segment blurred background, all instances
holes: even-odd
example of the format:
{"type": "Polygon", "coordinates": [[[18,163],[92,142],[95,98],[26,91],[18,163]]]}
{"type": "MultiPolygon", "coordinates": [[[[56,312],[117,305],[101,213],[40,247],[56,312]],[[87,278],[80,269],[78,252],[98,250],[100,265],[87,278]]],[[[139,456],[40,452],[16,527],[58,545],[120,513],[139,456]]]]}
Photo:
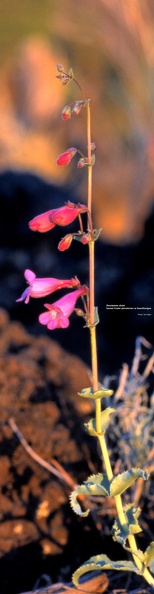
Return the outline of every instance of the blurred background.
{"type": "MultiPolygon", "coordinates": [[[[59,170],[54,162],[58,152],[73,144],[85,148],[84,112],[79,118],[75,117],[67,123],[60,121],[59,116],[64,104],[79,96],[73,85],[62,87],[55,77],[57,62],[63,63],[66,69],[71,66],[84,89],[86,96],[91,98],[93,126],[93,137],[96,143],[97,151],[96,167],[94,173],[94,203],[96,223],[101,221],[103,236],[115,242],[138,240],[143,233],[144,223],[152,205],[154,180],[153,172],[154,164],[154,8],[153,0],[88,0],[76,2],[71,0],[20,0],[1,0],[0,5],[1,20],[0,51],[0,169],[12,168],[32,171],[62,185],[70,175],[70,168],[59,170]]],[[[83,194],[82,199],[85,198],[85,171],[80,175],[74,169],[75,182],[81,185],[83,194]]]]}
{"type": "MultiPolygon", "coordinates": [[[[153,238],[154,148],[154,1],[148,0],[43,0],[0,0],[0,194],[4,211],[6,204],[5,221],[1,215],[2,237],[7,244],[8,203],[12,217],[20,219],[20,224],[16,229],[16,240],[20,228],[18,246],[23,232],[20,214],[27,225],[28,217],[54,207],[55,202],[50,201],[50,183],[54,194],[54,188],[67,194],[70,200],[76,194],[82,202],[86,199],[87,184],[85,170],[77,171],[75,158],[68,168],[58,168],[56,164],[57,155],[70,146],[78,146],[85,152],[85,115],[84,108],[78,117],[74,116],[67,122],[62,120],[60,116],[63,106],[80,97],[77,89],[72,85],[62,86],[56,78],[56,63],[62,63],[66,71],[71,66],[87,97],[91,97],[92,119],[92,139],[96,144],[96,164],[94,168],[94,224],[102,228],[99,253],[104,273],[101,290],[108,285],[109,292],[105,289],[104,305],[119,300],[127,305],[152,305],[152,294],[153,273],[152,268],[153,238]],[[124,277],[125,293],[121,269],[136,285],[132,289],[124,277]],[[35,197],[26,219],[27,194],[30,200],[35,197]],[[137,267],[131,271],[130,260],[134,266],[134,257],[137,267]],[[19,185],[21,189],[19,198],[19,185]]],[[[151,318],[141,323],[141,331],[147,330],[147,338],[152,339],[151,318]]],[[[17,251],[16,266],[21,271],[27,262],[17,251]]],[[[4,279],[2,305],[10,308],[4,279]]],[[[11,281],[15,299],[18,283],[16,271],[11,281]]],[[[138,324],[133,330],[133,341],[140,328],[138,324]]],[[[13,219],[8,232],[12,235],[13,219]]],[[[119,317],[117,328],[124,321],[119,317]]],[[[41,272],[37,258],[37,273],[41,272]]],[[[9,259],[8,270],[11,275],[11,265],[9,259]]],[[[111,317],[107,323],[112,326],[111,317]]],[[[35,234],[36,245],[39,239],[35,234]]],[[[128,328],[130,320],[127,316],[128,328]]],[[[4,255],[1,251],[1,261],[4,255]]],[[[46,274],[48,268],[46,259],[46,274]]]]}

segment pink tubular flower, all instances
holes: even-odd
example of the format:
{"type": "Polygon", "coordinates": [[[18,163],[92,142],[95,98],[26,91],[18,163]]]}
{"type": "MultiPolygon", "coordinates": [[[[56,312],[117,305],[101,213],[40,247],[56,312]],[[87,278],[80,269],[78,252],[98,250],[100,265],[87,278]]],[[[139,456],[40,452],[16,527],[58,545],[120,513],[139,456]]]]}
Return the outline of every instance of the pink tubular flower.
{"type": "Polygon", "coordinates": [[[72,147],[68,149],[63,153],[59,155],[56,162],[57,162],[57,165],[61,166],[65,166],[69,164],[72,159],[77,152],[77,149],[73,147],[72,147]]]}
{"type": "Polygon", "coordinates": [[[45,232],[46,232],[52,229],[55,225],[51,220],[49,217],[51,217],[53,212],[55,212],[55,208],[54,210],[50,210],[33,218],[29,223],[29,228],[34,231],[45,232]]]}
{"type": "Polygon", "coordinates": [[[76,205],[76,204],[69,202],[65,205],[57,209],[50,210],[44,213],[37,216],[29,222],[30,229],[34,231],[45,232],[53,228],[56,224],[60,226],[64,226],[73,222],[78,215],[87,211],[87,207],[85,205],[81,204],[76,205]]]}
{"type": "Polygon", "coordinates": [[[60,226],[64,226],[74,221],[75,219],[78,215],[87,211],[87,207],[83,204],[79,204],[75,205],[74,203],[68,202],[66,205],[54,211],[53,215],[49,215],[49,218],[51,218],[52,223],[56,224],[60,226]]]}
{"type": "Polygon", "coordinates": [[[58,249],[61,251],[65,251],[65,250],[69,249],[70,246],[72,242],[73,238],[73,234],[67,234],[66,236],[62,238],[58,245],[58,249]]]}
{"type": "Polygon", "coordinates": [[[47,325],[48,329],[53,330],[57,328],[67,328],[70,323],[68,319],[74,309],[77,300],[81,295],[86,294],[88,290],[86,286],[83,286],[78,289],[72,292],[67,294],[63,297],[51,305],[52,304],[45,304],[45,307],[49,310],[39,315],[39,322],[44,325],[47,325]]]}
{"type": "Polygon", "coordinates": [[[61,280],[53,278],[37,278],[35,274],[31,270],[25,269],[24,276],[29,285],[25,291],[22,294],[20,298],[16,300],[18,302],[23,301],[27,304],[29,301],[30,297],[38,298],[46,296],[57,290],[61,288],[70,288],[79,286],[80,283],[76,277],[69,280],[61,280]]]}

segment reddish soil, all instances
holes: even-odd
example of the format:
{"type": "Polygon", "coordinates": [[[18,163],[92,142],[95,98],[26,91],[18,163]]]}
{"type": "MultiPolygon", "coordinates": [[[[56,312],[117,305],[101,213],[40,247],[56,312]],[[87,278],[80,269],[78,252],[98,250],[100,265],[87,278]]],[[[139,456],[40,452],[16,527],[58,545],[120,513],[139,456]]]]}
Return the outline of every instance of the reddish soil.
{"type": "MultiPolygon", "coordinates": [[[[89,385],[88,371],[80,359],[65,352],[56,342],[46,337],[34,337],[29,335],[19,322],[10,322],[7,312],[0,310],[0,395],[1,417],[0,448],[0,488],[1,492],[0,503],[0,594],[17,594],[35,589],[37,583],[41,586],[41,576],[45,574],[52,582],[69,582],[73,571],[91,555],[103,552],[110,555],[112,539],[109,537],[111,521],[101,517],[100,508],[92,510],[92,514],[83,519],[75,515],[69,505],[70,488],[65,481],[58,478],[34,461],[24,448],[8,423],[12,417],[25,439],[37,454],[50,464],[54,458],[77,484],[84,481],[90,473],[102,470],[95,440],[86,434],[83,427],[92,411],[92,403],[77,396],[77,392],[89,385]],[[105,541],[103,535],[105,529],[105,541]]],[[[142,579],[134,578],[133,584],[137,587],[143,586],[142,579]]],[[[125,574],[125,581],[115,582],[117,588],[125,587],[127,579],[125,574]]],[[[117,554],[121,557],[121,547],[116,547],[117,554]]],[[[103,584],[99,591],[104,592],[103,584]]],[[[112,577],[110,591],[113,585],[112,577]]],[[[105,590],[108,581],[106,577],[105,590]]],[[[109,502],[111,508],[113,503],[109,502]]]]}

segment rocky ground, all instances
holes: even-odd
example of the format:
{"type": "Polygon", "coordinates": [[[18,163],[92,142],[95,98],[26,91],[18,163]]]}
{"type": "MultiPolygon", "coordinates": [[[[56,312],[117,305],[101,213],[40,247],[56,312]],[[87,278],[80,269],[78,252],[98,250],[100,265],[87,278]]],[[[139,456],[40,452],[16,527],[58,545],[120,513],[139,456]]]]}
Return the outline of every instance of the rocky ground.
{"type": "MultiPolygon", "coordinates": [[[[27,333],[19,322],[10,322],[7,312],[0,309],[0,405],[1,409],[0,454],[0,590],[1,594],[16,594],[45,586],[42,592],[51,593],[53,583],[67,584],[70,580],[72,572],[91,555],[103,552],[115,558],[124,556],[120,546],[115,546],[109,534],[115,511],[112,501],[108,498],[103,504],[91,502],[91,515],[84,519],[75,515],[69,506],[69,495],[71,491],[70,480],[74,485],[86,479],[90,473],[101,471],[101,463],[95,442],[83,429],[83,424],[92,413],[92,404],[78,397],[76,393],[89,384],[89,375],[86,367],[79,358],[69,354],[50,338],[41,336],[35,337],[27,333]],[[53,467],[47,469],[32,458],[34,452],[53,467]],[[17,430],[18,429],[33,451],[27,452],[17,430]],[[54,473],[55,469],[61,474],[57,477],[54,473]]],[[[135,587],[148,592],[140,578],[116,577],[110,571],[109,578],[104,574],[98,577],[93,586],[88,586],[88,591],[109,592],[122,587],[128,591],[135,587]]],[[[145,538],[140,537],[142,548],[147,542],[152,526],[153,515],[151,507],[144,500],[140,503],[143,508],[143,521],[145,538]]]]}

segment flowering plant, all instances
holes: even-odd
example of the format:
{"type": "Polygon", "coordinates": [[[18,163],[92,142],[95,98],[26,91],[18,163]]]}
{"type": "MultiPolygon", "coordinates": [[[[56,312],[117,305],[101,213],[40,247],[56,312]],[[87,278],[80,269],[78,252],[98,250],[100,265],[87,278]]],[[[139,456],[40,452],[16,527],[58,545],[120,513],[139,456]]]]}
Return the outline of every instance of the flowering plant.
{"type": "Polygon", "coordinates": [[[92,557],[76,570],[72,578],[75,586],[79,586],[79,579],[83,574],[92,570],[105,570],[110,569],[133,572],[144,577],[148,584],[154,587],[154,541],[149,545],[145,552],[138,549],[136,542],[135,535],[141,531],[138,521],[140,510],[131,503],[124,506],[121,496],[138,478],[147,479],[149,474],[140,468],[131,468],[117,475],[113,474],[105,437],[110,418],[115,412],[115,408],[108,406],[102,410],[102,399],[105,403],[113,395],[113,391],[104,386],[99,384],[97,354],[96,327],[99,322],[98,312],[95,306],[94,269],[95,262],[94,257],[95,242],[98,238],[101,229],[94,229],[92,217],[92,172],[95,161],[95,144],[91,139],[91,119],[90,100],[84,97],[80,85],[74,76],[72,67],[67,74],[61,64],[57,64],[58,73],[57,78],[65,85],[73,81],[82,94],[82,99],[64,107],[62,111],[62,120],[68,120],[72,115],[78,115],[83,107],[86,111],[87,125],[87,152],[85,156],[78,148],[70,147],[57,157],[57,166],[66,166],[79,153],[78,168],[87,167],[88,191],[87,205],[69,202],[59,208],[51,210],[35,217],[29,224],[31,231],[46,232],[53,229],[55,225],[64,226],[72,222],[77,218],[79,222],[79,232],[68,234],[61,239],[58,246],[60,251],[64,251],[70,247],[73,239],[79,241],[83,244],[88,244],[89,252],[89,287],[80,284],[79,280],[75,277],[71,279],[39,278],[30,270],[25,270],[24,276],[29,285],[17,301],[29,302],[30,297],[44,297],[60,289],[68,288],[75,289],[63,296],[55,302],[45,304],[46,311],[39,315],[39,322],[44,325],[50,330],[57,328],[66,328],[70,325],[69,317],[73,311],[84,318],[85,326],[89,329],[90,335],[92,375],[92,385],[81,391],[79,397],[93,399],[95,406],[95,416],[86,425],[86,432],[98,439],[105,469],[105,472],[90,476],[82,485],[75,488],[70,498],[70,502],[74,512],[82,516],[87,516],[90,510],[83,510],[80,503],[85,496],[100,496],[105,497],[109,495],[114,498],[117,511],[117,516],[114,522],[112,530],[113,539],[122,545],[124,549],[130,553],[133,561],[112,561],[105,553],[92,557]],[[82,217],[82,213],[87,213],[87,226],[84,230],[82,217]],[[82,308],[76,308],[76,302],[80,297],[82,301],[82,308]]]}

